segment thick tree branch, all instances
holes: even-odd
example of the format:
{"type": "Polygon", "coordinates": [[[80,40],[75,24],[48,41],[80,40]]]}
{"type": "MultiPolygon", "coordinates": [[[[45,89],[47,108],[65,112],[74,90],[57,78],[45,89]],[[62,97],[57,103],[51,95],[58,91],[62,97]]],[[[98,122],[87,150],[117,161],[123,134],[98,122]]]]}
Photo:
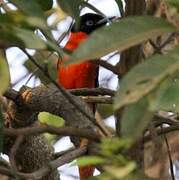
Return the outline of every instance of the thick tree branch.
{"type": "Polygon", "coordinates": [[[8,91],[7,89],[3,95],[7,98],[15,102],[18,96],[18,92],[16,90],[12,89],[8,89],[8,91]]]}
{"type": "MultiPolygon", "coordinates": [[[[59,92],[57,88],[53,87],[46,87],[42,85],[34,88],[22,87],[19,92],[18,98],[16,100],[18,107],[22,107],[24,109],[26,108],[28,112],[41,112],[45,111],[57,115],[61,117],[65,120],[66,125],[72,126],[73,127],[82,128],[86,127],[94,130],[95,128],[94,124],[85,116],[80,112],[65,98],[61,92],[59,92]]],[[[86,104],[82,101],[80,97],[77,97],[70,94],[71,98],[73,98],[76,103],[88,113],[92,113],[86,104]]],[[[31,115],[28,113],[28,119],[31,115]]]]}

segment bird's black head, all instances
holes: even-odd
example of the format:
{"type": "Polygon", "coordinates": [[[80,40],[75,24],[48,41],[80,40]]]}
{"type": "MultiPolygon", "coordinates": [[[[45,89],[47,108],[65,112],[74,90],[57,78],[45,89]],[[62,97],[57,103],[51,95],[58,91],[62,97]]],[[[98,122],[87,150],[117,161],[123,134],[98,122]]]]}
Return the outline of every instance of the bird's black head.
{"type": "Polygon", "coordinates": [[[75,22],[74,24],[71,31],[74,32],[84,32],[88,34],[89,34],[96,29],[106,24],[107,23],[107,19],[102,16],[98,14],[87,13],[87,14],[82,15],[80,19],[80,22],[79,27],[76,27],[76,26],[75,22]]]}

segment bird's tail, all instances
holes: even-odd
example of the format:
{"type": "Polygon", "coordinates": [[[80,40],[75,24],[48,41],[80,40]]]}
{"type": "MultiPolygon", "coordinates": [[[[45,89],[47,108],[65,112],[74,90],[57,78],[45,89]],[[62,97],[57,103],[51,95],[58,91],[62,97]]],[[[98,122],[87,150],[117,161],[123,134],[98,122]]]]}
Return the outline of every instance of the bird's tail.
{"type": "Polygon", "coordinates": [[[92,177],[95,169],[94,166],[92,166],[88,165],[90,166],[79,167],[79,170],[80,180],[87,180],[87,177],[88,179],[91,175],[92,177]]]}
{"type": "MultiPolygon", "coordinates": [[[[79,167],[79,172],[80,180],[87,180],[91,175],[92,177],[95,169],[95,167],[91,165],[87,165],[89,166],[79,167]]],[[[82,139],[80,143],[80,147],[88,146],[89,142],[88,139],[82,139]]],[[[96,104],[91,103],[87,103],[90,109],[91,109],[94,114],[95,114],[96,110],[96,104]]]]}
{"type": "MultiPolygon", "coordinates": [[[[93,175],[95,168],[94,166],[90,165],[87,166],[79,167],[79,174],[80,180],[87,180],[90,176],[94,176],[93,175]]],[[[84,138],[85,139],[82,139],[80,143],[80,147],[88,146],[89,142],[89,140],[84,138]]]]}

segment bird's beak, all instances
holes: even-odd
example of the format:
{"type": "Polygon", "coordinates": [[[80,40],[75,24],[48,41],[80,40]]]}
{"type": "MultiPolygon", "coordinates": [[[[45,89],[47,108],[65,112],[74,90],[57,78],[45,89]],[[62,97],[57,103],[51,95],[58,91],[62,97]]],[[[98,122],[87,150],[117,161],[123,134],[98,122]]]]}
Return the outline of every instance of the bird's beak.
{"type": "Polygon", "coordinates": [[[107,23],[111,23],[112,20],[116,18],[116,16],[111,16],[113,17],[106,17],[97,22],[96,25],[102,25],[107,23]]]}

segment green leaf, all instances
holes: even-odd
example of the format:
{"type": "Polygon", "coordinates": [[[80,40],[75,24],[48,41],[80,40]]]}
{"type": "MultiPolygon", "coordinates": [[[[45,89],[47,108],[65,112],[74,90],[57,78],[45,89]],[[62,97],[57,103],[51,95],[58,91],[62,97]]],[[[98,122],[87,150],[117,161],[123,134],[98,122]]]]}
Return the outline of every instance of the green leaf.
{"type": "Polygon", "coordinates": [[[179,72],[176,73],[178,74],[171,78],[171,77],[167,79],[157,88],[156,89],[149,97],[150,97],[150,109],[153,111],[161,110],[175,112],[179,112],[179,72]]]}
{"type": "Polygon", "coordinates": [[[0,104],[0,152],[4,151],[3,150],[3,127],[4,119],[1,106],[0,104]]]}
{"type": "MultiPolygon", "coordinates": [[[[47,26],[46,17],[43,11],[41,6],[38,2],[37,0],[32,0],[28,1],[24,0],[10,0],[10,2],[14,4],[18,9],[19,10],[25,15],[29,17],[31,20],[35,18],[36,16],[36,18],[40,18],[41,20],[40,24],[42,27],[42,22],[44,25],[43,27],[47,27],[45,29],[43,28],[42,30],[39,26],[40,29],[47,38],[48,36],[47,40],[48,39],[52,40],[53,38],[53,37],[48,26],[47,26]]],[[[36,21],[35,23],[37,23],[36,21]]]]}
{"type": "Polygon", "coordinates": [[[119,167],[111,165],[112,166],[106,166],[104,167],[105,171],[109,173],[114,177],[117,179],[123,179],[131,173],[136,169],[136,164],[133,162],[128,163],[126,166],[119,167]]]}
{"type": "Polygon", "coordinates": [[[37,0],[38,4],[39,4],[43,11],[46,11],[51,9],[53,5],[53,0],[37,0]]]}
{"type": "Polygon", "coordinates": [[[41,18],[35,17],[25,17],[24,21],[27,23],[29,24],[27,25],[29,25],[36,28],[36,29],[39,28],[44,30],[48,30],[48,27],[46,23],[44,23],[44,22],[41,18]]]}
{"type": "Polygon", "coordinates": [[[10,24],[14,23],[15,15],[13,18],[12,14],[14,15],[16,13],[9,13],[7,14],[0,14],[0,19],[1,25],[0,26],[1,26],[5,24],[10,24]]]}
{"type": "Polygon", "coordinates": [[[111,157],[114,153],[115,155],[116,150],[118,153],[120,149],[121,150],[128,149],[131,145],[131,140],[130,140],[126,138],[104,138],[102,141],[101,145],[102,153],[104,156],[108,156],[111,157]]]}
{"type": "Polygon", "coordinates": [[[65,53],[67,57],[67,54],[63,51],[59,48],[59,47],[55,42],[49,41],[47,39],[46,43],[48,47],[48,50],[51,51],[52,51],[52,50],[57,52],[59,56],[59,57],[63,59],[65,55],[65,53]]]}
{"type": "Polygon", "coordinates": [[[102,117],[104,119],[108,118],[108,117],[113,115],[114,114],[114,110],[112,105],[110,104],[98,104],[97,109],[99,113],[102,117]]]}
{"type": "Polygon", "coordinates": [[[114,106],[116,110],[117,109],[118,109],[125,105],[136,102],[137,101],[142,97],[146,95],[157,87],[158,84],[170,75],[174,74],[179,68],[179,47],[177,47],[166,55],[155,55],[148,59],[144,62],[136,66],[122,79],[119,90],[115,98],[114,106]]]}
{"type": "Polygon", "coordinates": [[[56,126],[60,127],[64,125],[64,120],[60,117],[47,112],[41,112],[38,114],[38,118],[40,122],[49,124],[50,125],[56,126]]]}
{"type": "Polygon", "coordinates": [[[80,6],[82,1],[80,0],[57,0],[57,1],[59,5],[62,9],[62,10],[72,17],[76,19],[74,20],[78,20],[80,15],[80,6]]]}
{"type": "Polygon", "coordinates": [[[1,53],[0,56],[0,81],[1,83],[0,88],[0,92],[1,96],[2,94],[8,87],[10,82],[10,78],[9,69],[7,62],[5,59],[5,58],[1,53]]]}
{"type": "MultiPolygon", "coordinates": [[[[47,112],[41,112],[38,114],[38,118],[41,123],[43,123],[53,126],[58,127],[62,127],[64,124],[64,120],[62,118],[47,112]]],[[[52,144],[53,144],[57,141],[58,137],[57,139],[58,136],[54,134],[48,133],[44,133],[44,137],[52,144]]]]}
{"type": "Polygon", "coordinates": [[[43,18],[28,16],[24,15],[17,10],[17,11],[10,12],[6,14],[0,14],[0,19],[1,25],[0,25],[2,28],[7,27],[5,28],[12,29],[15,25],[15,27],[19,27],[26,28],[34,30],[36,28],[44,29],[48,29],[47,25],[46,25],[42,19],[43,18]]]}
{"type": "Polygon", "coordinates": [[[122,137],[128,138],[132,139],[133,142],[143,135],[143,132],[149,123],[153,116],[153,113],[148,110],[149,103],[147,99],[148,98],[143,98],[136,103],[128,105],[125,109],[121,120],[121,131],[122,137]]]}
{"type": "Polygon", "coordinates": [[[174,7],[178,9],[176,10],[179,10],[179,0],[165,0],[165,2],[174,7]]]}
{"type": "MultiPolygon", "coordinates": [[[[156,178],[152,178],[147,176],[143,171],[139,170],[137,170],[137,169],[133,171],[124,177],[120,178],[115,178],[113,175],[113,173],[105,173],[105,172],[97,176],[92,177],[92,180],[154,180],[154,179],[156,180],[156,178]]],[[[116,169],[116,173],[118,173],[117,170],[119,168],[113,167],[116,169]]]]}
{"type": "Polygon", "coordinates": [[[96,59],[116,50],[122,51],[130,47],[140,43],[150,38],[157,37],[157,36],[167,32],[172,32],[177,30],[170,24],[163,19],[154,17],[146,16],[137,16],[135,17],[128,17],[113,23],[111,25],[100,28],[93,32],[87,40],[80,44],[79,48],[75,51],[74,52],[67,63],[74,63],[85,60],[92,59],[96,59]]]}
{"type": "Polygon", "coordinates": [[[83,156],[85,157],[81,157],[77,159],[77,165],[80,166],[97,165],[102,164],[105,162],[105,159],[101,157],[97,156],[83,156]]]}
{"type": "Polygon", "coordinates": [[[14,46],[25,47],[25,46],[22,40],[17,37],[8,30],[6,31],[0,30],[0,47],[2,48],[6,48],[14,46]]]}
{"type": "MultiPolygon", "coordinates": [[[[58,68],[56,66],[58,57],[55,53],[49,52],[51,51],[37,50],[33,56],[33,57],[38,63],[42,67],[47,71],[48,71],[49,74],[54,80],[57,76],[57,70],[54,70],[58,68]]],[[[43,73],[39,70],[33,71],[37,68],[36,67],[28,58],[27,62],[26,60],[23,65],[26,67],[30,74],[31,73],[32,73],[37,77],[45,84],[51,83],[50,82],[50,81],[45,75],[44,77],[44,73],[43,73]]]]}
{"type": "Polygon", "coordinates": [[[43,19],[45,18],[44,14],[37,0],[29,0],[31,1],[23,0],[9,0],[9,2],[11,2],[13,4],[20,10],[25,14],[29,16],[35,16],[39,17],[43,19]]]}
{"type": "Polygon", "coordinates": [[[46,45],[45,41],[42,40],[39,36],[35,35],[33,31],[25,30],[27,29],[18,28],[14,28],[14,33],[18,38],[22,40],[25,45],[26,48],[35,49],[46,49],[47,45],[46,45]]]}
{"type": "Polygon", "coordinates": [[[136,171],[135,171],[123,179],[124,180],[154,180],[155,178],[148,177],[143,171],[139,170],[138,170],[136,171]]]}

